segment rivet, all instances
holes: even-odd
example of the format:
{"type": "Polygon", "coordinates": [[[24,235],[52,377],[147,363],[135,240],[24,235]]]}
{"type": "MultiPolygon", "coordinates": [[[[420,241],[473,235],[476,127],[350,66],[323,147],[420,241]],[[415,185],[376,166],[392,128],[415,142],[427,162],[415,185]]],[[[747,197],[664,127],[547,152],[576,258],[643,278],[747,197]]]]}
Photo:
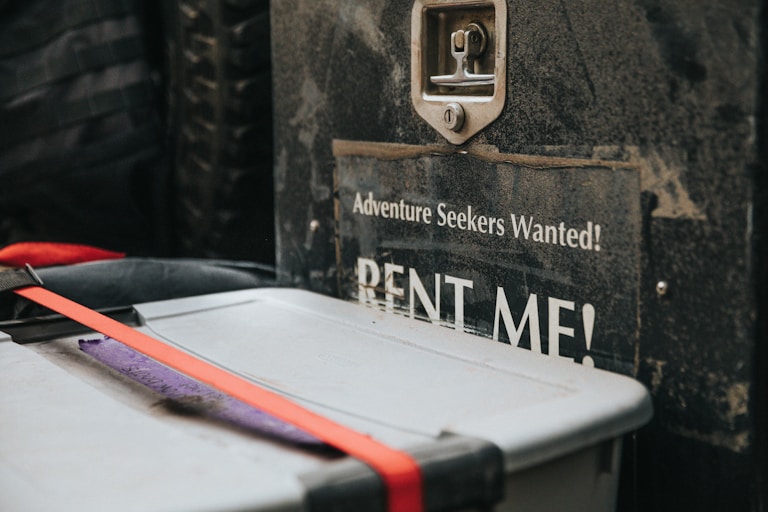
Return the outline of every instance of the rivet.
{"type": "Polygon", "coordinates": [[[664,280],[661,280],[657,282],[656,286],[656,290],[657,294],[661,297],[666,295],[667,294],[669,290],[669,286],[668,282],[664,280]]]}
{"type": "Polygon", "coordinates": [[[318,231],[320,227],[320,223],[318,220],[314,219],[309,223],[309,228],[311,232],[316,232],[318,231]]]}

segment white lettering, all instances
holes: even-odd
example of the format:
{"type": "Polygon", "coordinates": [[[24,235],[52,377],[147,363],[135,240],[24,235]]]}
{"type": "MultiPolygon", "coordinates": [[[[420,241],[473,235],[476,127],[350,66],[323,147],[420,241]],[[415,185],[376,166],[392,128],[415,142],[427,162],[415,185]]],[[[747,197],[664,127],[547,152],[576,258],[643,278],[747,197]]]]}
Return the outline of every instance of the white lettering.
{"type": "Polygon", "coordinates": [[[556,356],[573,361],[572,358],[565,357],[560,354],[560,346],[559,339],[560,335],[568,336],[574,338],[574,328],[560,325],[560,309],[565,309],[570,311],[574,311],[575,305],[573,301],[568,301],[550,297],[548,300],[548,321],[549,356],[556,356]]]}
{"type": "Polygon", "coordinates": [[[593,223],[588,221],[586,230],[582,230],[579,235],[579,245],[582,249],[589,250],[593,249],[593,223]]]}
{"type": "Polygon", "coordinates": [[[353,205],[352,212],[363,215],[393,219],[426,224],[431,224],[432,211],[430,207],[418,205],[408,204],[401,198],[399,202],[393,201],[383,201],[374,198],[373,192],[369,192],[364,200],[359,192],[356,193],[353,205]]]}
{"type": "MultiPolygon", "coordinates": [[[[363,304],[372,304],[390,312],[408,310],[410,318],[415,318],[419,307],[419,317],[436,324],[450,325],[457,330],[472,332],[466,325],[465,308],[467,301],[467,290],[475,290],[475,284],[472,280],[446,274],[434,273],[434,296],[428,292],[417,271],[392,262],[383,263],[383,287],[381,283],[382,271],[376,261],[368,258],[357,257],[358,301],[363,304]],[[454,309],[452,323],[441,318],[441,284],[453,286],[454,309]],[[405,275],[409,276],[408,293],[396,281],[405,275]]],[[[529,293],[523,312],[511,310],[504,288],[497,285],[492,338],[499,342],[503,322],[507,340],[513,345],[521,347],[523,335],[528,332],[531,352],[543,353],[541,335],[543,328],[547,328],[548,355],[571,361],[575,358],[563,355],[561,349],[562,337],[575,338],[575,326],[564,324],[562,311],[576,312],[576,305],[574,301],[551,297],[547,298],[547,325],[542,325],[537,294],[529,293]]],[[[595,308],[590,304],[583,304],[582,313],[586,351],[590,352],[595,320],[595,308]]],[[[584,365],[594,365],[590,355],[584,355],[581,360],[584,365]]],[[[574,237],[566,233],[566,242],[574,237]]],[[[565,317],[573,319],[573,314],[565,317]]]]}
{"type": "Polygon", "coordinates": [[[429,319],[433,323],[439,323],[440,319],[440,274],[435,273],[435,304],[431,302],[426,290],[421,281],[416,271],[412,267],[409,270],[409,285],[410,317],[415,318],[415,295],[418,295],[419,299],[423,305],[429,319]]]}
{"type": "Polygon", "coordinates": [[[375,298],[375,287],[379,284],[380,278],[380,273],[379,268],[376,262],[370,259],[358,257],[357,262],[358,284],[358,300],[362,303],[367,303],[372,302],[375,298]]]}
{"type": "Polygon", "coordinates": [[[567,230],[567,244],[569,247],[576,248],[578,247],[578,231],[572,227],[567,230]]]}
{"type": "Polygon", "coordinates": [[[353,213],[358,213],[363,214],[363,207],[362,203],[361,194],[357,192],[354,203],[353,208],[353,213]]]}
{"type": "Polygon", "coordinates": [[[545,242],[555,244],[557,243],[557,228],[554,226],[545,226],[545,242]]]}
{"type": "Polygon", "coordinates": [[[459,278],[454,276],[446,275],[445,278],[445,284],[454,284],[454,318],[455,328],[458,330],[464,330],[464,288],[472,289],[474,285],[473,281],[459,278]]]}
{"type": "Polygon", "coordinates": [[[539,243],[559,245],[563,247],[578,248],[600,252],[600,247],[599,243],[601,231],[601,226],[590,221],[586,222],[586,229],[579,229],[566,226],[565,222],[561,222],[557,225],[547,225],[533,222],[533,217],[528,217],[521,215],[510,214],[514,236],[539,243]]]}
{"type": "Polygon", "coordinates": [[[479,214],[473,211],[473,207],[469,204],[464,211],[456,211],[448,209],[446,203],[439,203],[437,209],[438,218],[437,225],[441,227],[446,226],[450,228],[486,234],[494,234],[498,236],[503,236],[505,232],[504,220],[493,217],[479,214]]]}
{"type": "Polygon", "coordinates": [[[512,225],[515,238],[519,238],[522,232],[523,237],[527,240],[529,238],[531,230],[531,226],[533,221],[532,217],[528,219],[528,223],[526,224],[526,216],[520,216],[520,220],[518,224],[515,214],[511,214],[512,225]]]}
{"type": "Polygon", "coordinates": [[[497,287],[497,292],[493,334],[493,339],[499,341],[500,315],[503,320],[507,332],[507,336],[510,340],[511,344],[518,345],[524,331],[525,324],[528,323],[529,327],[531,351],[541,353],[541,346],[539,322],[537,294],[530,294],[529,298],[518,327],[515,323],[510,310],[503,287],[497,287]]]}
{"type": "Polygon", "coordinates": [[[403,300],[404,298],[404,289],[395,286],[394,281],[394,274],[404,274],[404,266],[388,263],[384,263],[384,281],[385,301],[387,310],[392,311],[394,306],[394,297],[403,300]]]}

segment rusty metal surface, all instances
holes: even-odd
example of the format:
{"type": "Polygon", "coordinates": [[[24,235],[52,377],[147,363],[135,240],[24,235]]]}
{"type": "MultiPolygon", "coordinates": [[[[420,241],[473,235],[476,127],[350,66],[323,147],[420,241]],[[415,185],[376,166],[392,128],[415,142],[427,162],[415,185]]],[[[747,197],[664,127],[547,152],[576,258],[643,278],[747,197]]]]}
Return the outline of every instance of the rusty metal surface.
{"type": "MultiPolygon", "coordinates": [[[[766,317],[765,299],[756,300],[765,277],[765,140],[765,1],[620,0],[612,3],[567,1],[544,3],[525,0],[509,6],[507,46],[507,102],[498,120],[463,146],[452,147],[415,114],[410,102],[410,1],[282,0],[272,5],[275,81],[278,265],[284,282],[338,296],[345,276],[338,275],[333,175],[346,157],[334,157],[333,140],[400,144],[425,148],[436,155],[420,157],[424,162],[466,158],[460,151],[514,155],[531,165],[553,158],[622,160],[636,170],[639,186],[632,199],[640,206],[630,221],[639,225],[639,236],[623,238],[639,256],[639,271],[635,290],[637,307],[633,358],[625,369],[647,385],[655,398],[656,418],[625,451],[625,484],[619,504],[625,510],[751,510],[764,498],[757,468],[764,463],[765,401],[758,388],[766,385],[764,349],[759,348],[758,325],[766,317]]],[[[381,154],[370,156],[388,169],[394,160],[381,154]]],[[[495,196],[502,204],[515,198],[500,192],[495,196]]],[[[417,158],[407,151],[398,157],[401,161],[417,158]]]]}

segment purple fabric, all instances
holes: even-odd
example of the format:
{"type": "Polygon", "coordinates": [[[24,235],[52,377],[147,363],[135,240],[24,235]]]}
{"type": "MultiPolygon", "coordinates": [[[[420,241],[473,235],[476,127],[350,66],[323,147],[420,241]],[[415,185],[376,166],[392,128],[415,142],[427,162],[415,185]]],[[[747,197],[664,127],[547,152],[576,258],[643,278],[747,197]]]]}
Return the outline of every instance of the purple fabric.
{"type": "Polygon", "coordinates": [[[118,372],[170,399],[178,409],[192,413],[196,413],[282,440],[293,443],[319,445],[324,444],[319,439],[287,423],[246,404],[207,385],[203,384],[159,363],[108,337],[100,339],[86,340],[79,340],[81,350],[118,372]]]}

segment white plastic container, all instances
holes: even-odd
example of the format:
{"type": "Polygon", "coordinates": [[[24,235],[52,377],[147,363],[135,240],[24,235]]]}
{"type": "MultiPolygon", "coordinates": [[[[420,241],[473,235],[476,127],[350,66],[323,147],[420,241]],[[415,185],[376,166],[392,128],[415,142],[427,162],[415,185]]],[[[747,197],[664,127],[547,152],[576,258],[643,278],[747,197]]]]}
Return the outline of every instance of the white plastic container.
{"type": "MultiPolygon", "coordinates": [[[[281,289],[256,289],[139,305],[135,307],[144,331],[287,396],[303,406],[415,456],[424,473],[426,510],[476,510],[493,502],[493,511],[611,511],[615,504],[622,435],[642,426],[652,415],[646,388],[630,378],[547,358],[522,349],[304,291],[281,289]]],[[[180,415],[162,406],[160,396],[80,352],[77,341],[101,335],[90,334],[22,344],[0,336],[0,510],[154,511],[317,510],[384,510],[379,478],[366,465],[328,450],[308,450],[194,416],[180,415]]]]}

